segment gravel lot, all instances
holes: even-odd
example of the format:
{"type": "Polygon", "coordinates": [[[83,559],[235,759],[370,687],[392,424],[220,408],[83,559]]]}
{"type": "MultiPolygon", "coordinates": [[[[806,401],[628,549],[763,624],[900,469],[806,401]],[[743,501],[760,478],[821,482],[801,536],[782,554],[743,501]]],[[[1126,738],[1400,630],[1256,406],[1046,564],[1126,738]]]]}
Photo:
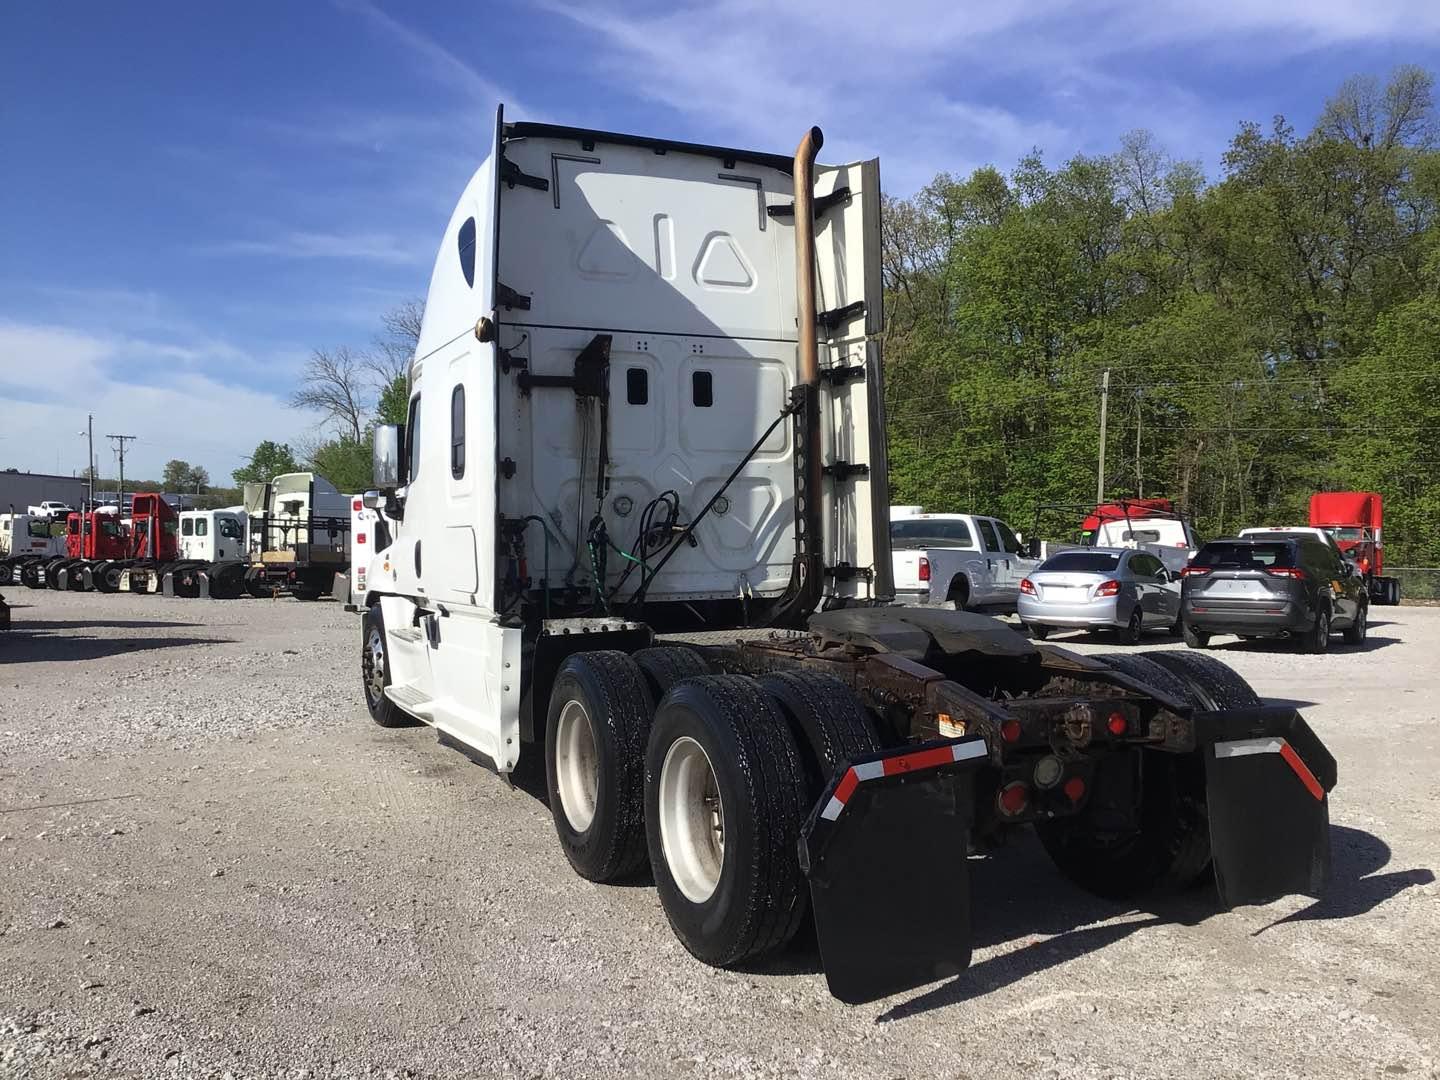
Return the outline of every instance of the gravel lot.
{"type": "Polygon", "coordinates": [[[1301,898],[1219,914],[1201,893],[1146,911],[1103,904],[1064,883],[1029,837],[977,868],[975,966],[956,981],[855,1009],[828,997],[812,943],[752,972],[717,972],[695,964],[671,936],[651,887],[594,887],[568,871],[543,804],[437,744],[429,728],[387,732],[370,724],[358,689],[356,619],[329,602],[180,600],[6,590],[16,626],[0,649],[0,1072],[21,1076],[648,1076],[1435,1077],[1440,1016],[1440,835],[1432,821],[1440,799],[1440,608],[1377,609],[1369,647],[1310,658],[1273,646],[1216,649],[1266,695],[1299,705],[1340,761],[1340,785],[1333,798],[1335,884],[1322,903],[1301,898]]]}

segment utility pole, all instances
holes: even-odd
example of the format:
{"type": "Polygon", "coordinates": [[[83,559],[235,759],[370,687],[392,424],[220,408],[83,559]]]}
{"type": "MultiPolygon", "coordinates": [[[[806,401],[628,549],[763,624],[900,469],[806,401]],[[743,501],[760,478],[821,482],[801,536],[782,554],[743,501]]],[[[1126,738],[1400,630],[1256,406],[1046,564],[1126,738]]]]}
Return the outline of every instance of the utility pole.
{"type": "Polygon", "coordinates": [[[123,502],[124,486],[124,471],[125,447],[126,442],[135,440],[137,436],[129,435],[106,434],[106,437],[116,441],[117,450],[119,459],[119,475],[117,499],[117,510],[120,517],[124,516],[123,502]]]}
{"type": "Polygon", "coordinates": [[[1108,402],[1111,370],[1107,367],[1102,376],[1100,413],[1099,444],[1097,479],[1097,491],[1096,500],[1097,506],[1104,503],[1106,439],[1108,412],[1108,402]]]}
{"type": "Polygon", "coordinates": [[[95,464],[93,444],[93,414],[87,414],[87,439],[88,473],[89,477],[88,492],[89,509],[93,511],[95,500],[94,488],[95,482],[95,464]]]}

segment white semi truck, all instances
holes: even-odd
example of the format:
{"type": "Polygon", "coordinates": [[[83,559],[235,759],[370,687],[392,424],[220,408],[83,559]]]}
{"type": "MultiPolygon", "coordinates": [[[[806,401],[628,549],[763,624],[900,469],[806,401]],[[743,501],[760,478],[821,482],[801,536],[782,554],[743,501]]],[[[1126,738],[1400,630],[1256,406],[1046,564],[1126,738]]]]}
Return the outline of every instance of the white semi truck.
{"type": "Polygon", "coordinates": [[[39,564],[65,554],[65,537],[63,532],[56,536],[49,514],[7,513],[0,515],[0,584],[9,584],[19,581],[25,566],[39,564]]]}
{"type": "Polygon", "coordinates": [[[244,575],[245,586],[255,596],[266,596],[285,589],[296,599],[313,600],[332,591],[336,574],[348,568],[352,498],[338,491],[328,479],[311,471],[279,475],[267,483],[247,483],[244,487],[244,507],[249,519],[249,566],[244,575]]]}
{"type": "Polygon", "coordinates": [[[816,167],[821,131],[810,130],[792,157],[541,124],[506,124],[501,113],[487,159],[466,188],[439,245],[411,379],[408,424],[376,430],[376,489],[364,498],[396,523],[367,569],[358,664],[370,713],[381,726],[427,722],[448,742],[499,773],[542,767],[559,844],[576,872],[599,883],[635,876],[649,862],[667,919],[686,948],[706,964],[739,965],[783,948],[812,907],[826,976],[837,997],[858,1002],[956,973],[970,961],[969,855],[1016,827],[1034,825],[1060,870],[1095,891],[1126,896],[1211,875],[1228,905],[1321,887],[1328,862],[1328,794],[1335,763],[1293,708],[1266,708],[1239,676],[1209,657],[1170,652],[1105,659],[1036,643],[974,612],[888,607],[892,593],[881,367],[880,182],[877,162],[816,167]]]}

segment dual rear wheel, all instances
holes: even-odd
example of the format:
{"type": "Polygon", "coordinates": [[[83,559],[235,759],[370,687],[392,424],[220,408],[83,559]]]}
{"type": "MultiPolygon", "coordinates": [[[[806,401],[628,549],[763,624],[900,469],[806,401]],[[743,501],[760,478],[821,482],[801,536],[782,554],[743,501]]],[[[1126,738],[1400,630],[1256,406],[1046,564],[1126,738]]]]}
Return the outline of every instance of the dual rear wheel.
{"type": "Polygon", "coordinates": [[[694,956],[714,966],[732,966],[781,949],[794,935],[806,911],[807,891],[796,853],[804,818],[835,770],[881,746],[863,706],[839,681],[803,671],[762,677],[711,673],[699,654],[681,647],[637,652],[587,652],[570,656],[561,668],[551,696],[545,743],[547,784],[557,835],[573,868],[586,879],[604,882],[636,876],[648,861],[666,915],[676,935],[694,956]]]}

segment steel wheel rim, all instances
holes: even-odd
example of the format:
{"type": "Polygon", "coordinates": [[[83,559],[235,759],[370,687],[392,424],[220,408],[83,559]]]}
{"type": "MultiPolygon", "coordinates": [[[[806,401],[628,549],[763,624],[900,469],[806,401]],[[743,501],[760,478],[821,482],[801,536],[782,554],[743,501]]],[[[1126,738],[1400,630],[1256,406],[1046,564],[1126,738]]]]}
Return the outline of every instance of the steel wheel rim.
{"type": "Polygon", "coordinates": [[[724,860],[724,809],[713,767],[703,747],[693,738],[681,737],[668,748],[661,770],[658,805],[662,848],[671,877],[684,896],[693,903],[703,903],[713,895],[719,883],[724,860]]]}
{"type": "Polygon", "coordinates": [[[577,833],[584,833],[594,821],[598,791],[599,763],[594,733],[587,710],[580,700],[572,698],[564,704],[557,722],[555,759],[556,787],[566,820],[577,833]]]}
{"type": "Polygon", "coordinates": [[[1322,611],[1318,617],[1317,630],[1318,647],[1319,651],[1327,651],[1329,640],[1330,620],[1327,612],[1322,611]]]}
{"type": "Polygon", "coordinates": [[[384,697],[384,641],[380,628],[372,626],[369,631],[364,655],[365,665],[365,684],[367,693],[372,702],[379,702],[384,697]]]}

